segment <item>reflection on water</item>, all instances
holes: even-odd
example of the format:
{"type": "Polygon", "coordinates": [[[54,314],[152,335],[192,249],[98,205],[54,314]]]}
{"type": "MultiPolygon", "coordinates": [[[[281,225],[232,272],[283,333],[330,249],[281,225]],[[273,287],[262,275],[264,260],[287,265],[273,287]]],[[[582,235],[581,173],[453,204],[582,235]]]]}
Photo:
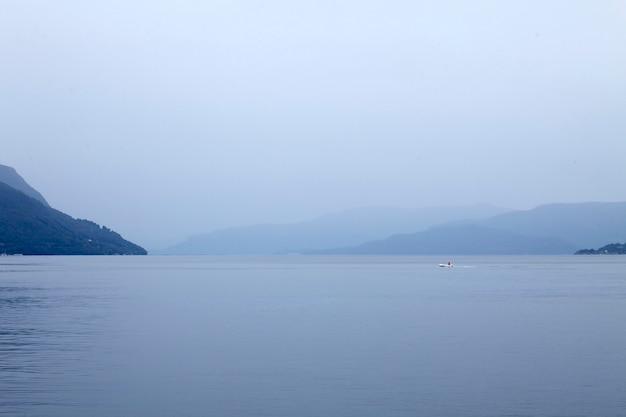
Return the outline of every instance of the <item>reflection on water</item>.
{"type": "Polygon", "coordinates": [[[626,327],[626,259],[618,257],[471,257],[454,260],[460,268],[437,269],[438,258],[310,257],[215,258],[207,257],[22,257],[7,259],[0,264],[0,415],[15,416],[207,416],[383,416],[620,415],[626,407],[626,327]]]}

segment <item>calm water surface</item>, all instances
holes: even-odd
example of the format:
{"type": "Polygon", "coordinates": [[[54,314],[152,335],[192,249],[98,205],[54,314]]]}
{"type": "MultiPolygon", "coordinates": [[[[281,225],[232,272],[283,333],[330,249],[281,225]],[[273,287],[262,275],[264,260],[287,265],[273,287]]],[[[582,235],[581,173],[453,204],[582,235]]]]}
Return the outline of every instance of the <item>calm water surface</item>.
{"type": "Polygon", "coordinates": [[[440,268],[436,265],[449,259],[417,257],[0,257],[0,416],[290,416],[626,416],[626,256],[508,257],[466,257],[453,259],[456,268],[440,268]]]}

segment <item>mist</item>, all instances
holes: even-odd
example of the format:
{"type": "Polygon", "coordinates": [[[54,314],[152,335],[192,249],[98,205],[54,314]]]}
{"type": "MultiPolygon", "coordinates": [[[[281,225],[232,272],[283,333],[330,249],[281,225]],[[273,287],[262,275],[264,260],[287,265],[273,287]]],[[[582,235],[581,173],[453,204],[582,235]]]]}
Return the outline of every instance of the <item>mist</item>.
{"type": "Polygon", "coordinates": [[[12,166],[58,210],[108,226],[129,239],[150,248],[163,247],[189,235],[237,225],[302,221],[331,212],[365,206],[417,207],[485,202],[508,208],[530,208],[547,202],[625,201],[626,109],[626,5],[621,2],[461,2],[345,1],[341,2],[231,1],[124,2],[8,1],[0,5],[0,75],[1,163],[12,166]]]}

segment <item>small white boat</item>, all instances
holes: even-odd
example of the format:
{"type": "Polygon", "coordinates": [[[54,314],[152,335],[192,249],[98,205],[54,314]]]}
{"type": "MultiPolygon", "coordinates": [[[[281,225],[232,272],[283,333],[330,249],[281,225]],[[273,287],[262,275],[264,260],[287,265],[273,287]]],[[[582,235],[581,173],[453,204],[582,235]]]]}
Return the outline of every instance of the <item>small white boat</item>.
{"type": "Polygon", "coordinates": [[[453,265],[449,262],[446,264],[439,264],[439,267],[445,267],[450,268],[455,266],[453,265]]]}

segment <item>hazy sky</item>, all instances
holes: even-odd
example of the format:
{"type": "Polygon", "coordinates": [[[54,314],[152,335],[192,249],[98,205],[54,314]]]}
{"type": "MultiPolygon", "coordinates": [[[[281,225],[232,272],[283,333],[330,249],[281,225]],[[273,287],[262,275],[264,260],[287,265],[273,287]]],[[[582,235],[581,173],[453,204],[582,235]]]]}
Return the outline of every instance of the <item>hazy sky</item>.
{"type": "Polygon", "coordinates": [[[329,212],[369,205],[408,207],[485,202],[517,209],[553,202],[624,201],[626,197],[626,1],[378,1],[126,0],[122,1],[0,0],[0,163],[12,166],[58,210],[111,227],[127,238],[151,249],[166,246],[188,236],[225,226],[305,220],[329,212]]]}

